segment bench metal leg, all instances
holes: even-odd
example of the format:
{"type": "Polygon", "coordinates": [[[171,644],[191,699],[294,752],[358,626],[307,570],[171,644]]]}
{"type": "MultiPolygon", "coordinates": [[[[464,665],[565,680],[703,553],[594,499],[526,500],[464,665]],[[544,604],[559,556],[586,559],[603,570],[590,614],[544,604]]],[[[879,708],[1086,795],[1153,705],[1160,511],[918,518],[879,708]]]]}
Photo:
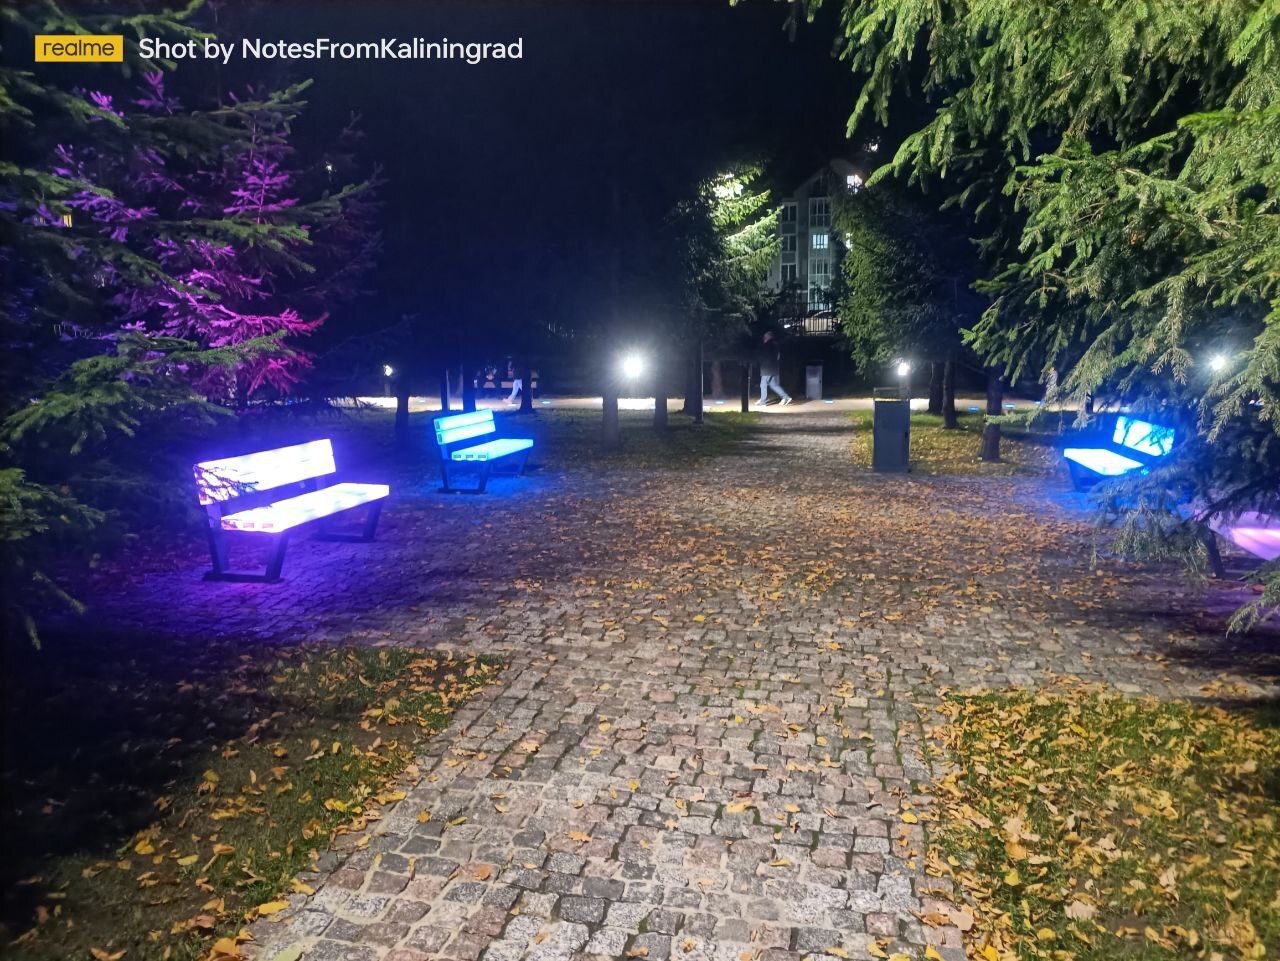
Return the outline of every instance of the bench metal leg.
{"type": "Polygon", "coordinates": [[[523,476],[527,466],[529,458],[532,452],[532,448],[527,448],[524,452],[520,462],[520,465],[516,476],[523,476]]]}
{"type": "Polygon", "coordinates": [[[374,540],[383,502],[382,499],[371,503],[369,507],[363,527],[363,531],[362,536],[364,541],[370,541],[374,540]]]}
{"type": "Polygon", "coordinates": [[[274,540],[268,560],[266,578],[269,583],[280,580],[281,572],[288,541],[288,533],[274,535],[274,540]]]}
{"type": "Polygon", "coordinates": [[[1217,544],[1215,532],[1206,525],[1202,525],[1201,536],[1206,549],[1207,558],[1209,569],[1214,577],[1220,579],[1225,579],[1226,573],[1217,544]]]}
{"type": "Polygon", "coordinates": [[[220,578],[227,572],[229,555],[229,549],[227,539],[216,520],[211,520],[207,527],[207,539],[210,551],[212,568],[210,574],[211,578],[220,578]]]}
{"type": "Polygon", "coordinates": [[[317,540],[337,542],[367,542],[373,540],[384,500],[380,499],[368,503],[364,521],[360,533],[337,531],[330,530],[329,523],[332,518],[326,517],[316,522],[316,529],[313,537],[317,540]]]}
{"type": "Polygon", "coordinates": [[[213,569],[205,574],[204,579],[208,581],[219,581],[249,583],[263,583],[278,582],[281,578],[282,566],[287,547],[288,533],[270,535],[272,540],[265,572],[231,571],[228,564],[228,540],[223,531],[214,532],[210,531],[210,543],[213,569]]]}

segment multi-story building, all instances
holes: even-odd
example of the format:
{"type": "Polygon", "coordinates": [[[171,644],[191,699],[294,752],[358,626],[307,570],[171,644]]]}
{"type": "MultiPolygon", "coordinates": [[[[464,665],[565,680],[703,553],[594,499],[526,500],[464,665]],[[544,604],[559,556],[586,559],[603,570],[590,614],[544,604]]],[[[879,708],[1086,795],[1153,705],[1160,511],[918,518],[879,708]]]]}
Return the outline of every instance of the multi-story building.
{"type": "Polygon", "coordinates": [[[832,161],[815,173],[781,201],[779,219],[780,249],[769,269],[768,282],[771,289],[790,292],[795,298],[787,310],[797,333],[831,333],[835,331],[835,318],[832,292],[839,264],[839,248],[833,226],[832,203],[838,192],[859,189],[862,183],[861,177],[849,161],[838,159],[832,161]]]}

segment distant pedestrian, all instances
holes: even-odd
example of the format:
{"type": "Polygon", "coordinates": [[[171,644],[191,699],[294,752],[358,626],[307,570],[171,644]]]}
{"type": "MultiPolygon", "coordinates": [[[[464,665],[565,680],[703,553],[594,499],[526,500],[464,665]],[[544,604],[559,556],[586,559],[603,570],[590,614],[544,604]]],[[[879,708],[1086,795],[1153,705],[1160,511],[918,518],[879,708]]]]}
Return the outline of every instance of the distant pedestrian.
{"type": "Polygon", "coordinates": [[[791,404],[792,398],[780,385],[781,352],[773,333],[771,331],[764,334],[759,356],[760,372],[760,391],[759,406],[767,404],[770,389],[780,397],[780,406],[791,404]]]}
{"type": "Polygon", "coordinates": [[[522,378],[518,377],[514,362],[509,360],[507,367],[507,376],[511,379],[512,385],[511,394],[505,399],[507,404],[514,404],[520,397],[523,387],[523,383],[522,378]]]}

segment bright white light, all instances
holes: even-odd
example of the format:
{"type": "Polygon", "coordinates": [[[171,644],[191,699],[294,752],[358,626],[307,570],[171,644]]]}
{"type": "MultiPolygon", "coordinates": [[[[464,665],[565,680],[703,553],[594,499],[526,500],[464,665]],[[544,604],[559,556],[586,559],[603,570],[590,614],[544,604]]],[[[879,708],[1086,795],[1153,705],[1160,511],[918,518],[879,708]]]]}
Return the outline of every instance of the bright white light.
{"type": "Polygon", "coordinates": [[[899,361],[896,367],[896,374],[901,378],[907,377],[911,371],[911,364],[907,361],[899,361]]]}
{"type": "Polygon", "coordinates": [[[855,173],[847,175],[846,180],[848,188],[856,192],[863,184],[863,178],[859,175],[855,173]]]}
{"type": "Polygon", "coordinates": [[[325,161],[324,167],[327,173],[332,173],[334,169],[334,165],[330,162],[325,161]]]}
{"type": "Polygon", "coordinates": [[[383,364],[383,370],[384,376],[389,378],[394,375],[394,368],[388,364],[383,364]]]}
{"type": "Polygon", "coordinates": [[[646,365],[644,357],[637,353],[630,353],[623,357],[620,364],[620,370],[623,377],[630,380],[636,379],[643,375],[646,365]]]}
{"type": "Polygon", "coordinates": [[[1227,358],[1220,354],[1214,354],[1209,360],[1208,365],[1211,371],[1217,373],[1225,369],[1227,365],[1227,358]]]}

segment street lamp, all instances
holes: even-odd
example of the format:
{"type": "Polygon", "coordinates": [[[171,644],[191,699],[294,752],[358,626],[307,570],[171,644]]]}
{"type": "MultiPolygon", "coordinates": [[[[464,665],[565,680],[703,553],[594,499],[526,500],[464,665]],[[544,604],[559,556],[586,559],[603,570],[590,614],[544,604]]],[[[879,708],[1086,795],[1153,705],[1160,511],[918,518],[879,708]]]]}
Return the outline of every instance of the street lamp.
{"type": "Polygon", "coordinates": [[[384,376],[384,396],[391,397],[390,379],[394,376],[395,371],[392,365],[388,364],[384,364],[382,369],[384,376]]]}
{"type": "Polygon", "coordinates": [[[1226,369],[1228,362],[1226,357],[1221,354],[1216,354],[1209,358],[1208,365],[1209,369],[1214,373],[1219,373],[1226,369]]]}
{"type": "Polygon", "coordinates": [[[911,363],[905,360],[900,360],[896,366],[896,374],[901,379],[906,379],[909,375],[911,371],[911,363]]]}

